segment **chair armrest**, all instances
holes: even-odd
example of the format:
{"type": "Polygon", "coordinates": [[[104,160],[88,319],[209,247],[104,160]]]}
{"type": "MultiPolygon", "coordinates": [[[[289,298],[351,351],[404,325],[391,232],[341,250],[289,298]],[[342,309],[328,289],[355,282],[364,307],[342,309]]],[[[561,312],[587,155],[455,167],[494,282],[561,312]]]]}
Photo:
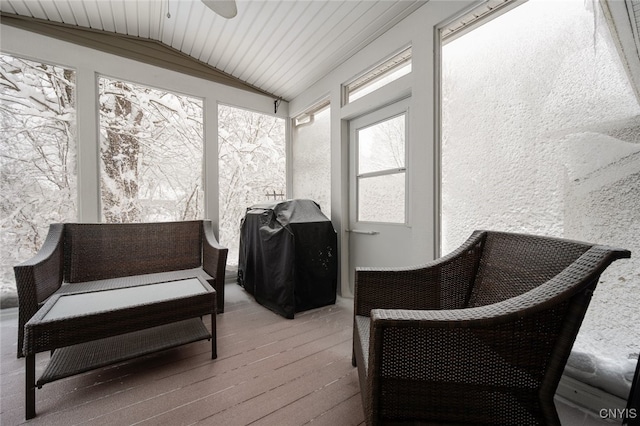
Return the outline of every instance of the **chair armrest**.
{"type": "Polygon", "coordinates": [[[203,223],[203,252],[202,263],[204,271],[215,278],[215,289],[217,293],[217,312],[224,312],[224,295],[225,275],[228,252],[228,248],[222,246],[218,242],[213,231],[213,225],[211,221],[204,220],[203,223]]]}
{"type": "Polygon", "coordinates": [[[61,287],[64,276],[64,224],[52,224],[49,228],[48,234],[42,247],[32,258],[14,267],[14,273],[18,295],[19,313],[18,336],[18,357],[22,356],[22,349],[24,326],[29,319],[37,312],[41,304],[50,296],[61,287]]]}
{"type": "Polygon", "coordinates": [[[355,288],[354,307],[356,315],[369,316],[371,309],[451,309],[463,307],[468,300],[475,275],[478,267],[486,232],[475,231],[467,241],[450,254],[423,265],[401,268],[357,268],[355,275],[355,288]]]}

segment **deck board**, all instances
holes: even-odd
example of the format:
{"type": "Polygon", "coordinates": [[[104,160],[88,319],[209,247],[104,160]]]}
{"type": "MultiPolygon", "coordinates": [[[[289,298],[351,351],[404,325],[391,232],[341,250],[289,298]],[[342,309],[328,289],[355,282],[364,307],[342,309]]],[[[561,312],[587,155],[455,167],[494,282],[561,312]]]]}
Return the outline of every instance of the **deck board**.
{"type": "MultiPolygon", "coordinates": [[[[194,343],[120,364],[92,371],[47,384],[36,392],[37,417],[28,424],[65,425],[87,424],[96,425],[168,424],[273,425],[359,425],[364,423],[356,369],[351,366],[352,300],[339,298],[336,304],[297,314],[293,321],[283,318],[256,303],[253,298],[237,285],[227,284],[225,312],[217,317],[218,359],[210,360],[210,343],[206,341],[194,343]]],[[[17,310],[3,310],[0,339],[2,348],[1,385],[2,405],[0,419],[2,425],[24,424],[24,359],[16,359],[17,310]]],[[[37,374],[42,373],[50,354],[44,353],[37,356],[37,374]]]]}

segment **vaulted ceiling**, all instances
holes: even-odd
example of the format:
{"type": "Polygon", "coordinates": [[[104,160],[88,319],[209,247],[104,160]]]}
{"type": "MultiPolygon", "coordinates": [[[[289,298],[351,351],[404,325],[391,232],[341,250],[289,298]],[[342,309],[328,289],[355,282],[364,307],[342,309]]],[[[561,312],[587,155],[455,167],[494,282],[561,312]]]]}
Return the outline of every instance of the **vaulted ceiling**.
{"type": "MultiPolygon", "coordinates": [[[[173,65],[174,69],[235,86],[264,93],[287,100],[291,100],[362,48],[429,0],[237,0],[237,15],[229,20],[216,14],[200,0],[0,0],[1,24],[19,25],[30,30],[51,27],[44,33],[76,42],[89,41],[89,45],[113,53],[122,54],[158,65],[173,65]],[[90,35],[69,36],[70,29],[81,29],[90,35]],[[163,58],[164,62],[158,61],[159,47],[166,48],[163,58]],[[118,43],[127,47],[118,50],[118,43]]],[[[621,56],[640,100],[640,0],[600,0],[621,56]]],[[[483,7],[492,13],[511,0],[487,0],[483,7]]],[[[470,21],[475,21],[479,8],[470,21]]],[[[450,26],[456,30],[457,21],[450,26]]]]}
{"type": "Polygon", "coordinates": [[[237,0],[237,17],[228,20],[216,14],[199,0],[0,0],[0,10],[5,18],[16,15],[30,19],[32,23],[59,23],[139,40],[152,40],[182,53],[183,60],[192,60],[216,69],[259,90],[287,100],[292,99],[394,25],[424,4],[426,0],[237,0]]]}

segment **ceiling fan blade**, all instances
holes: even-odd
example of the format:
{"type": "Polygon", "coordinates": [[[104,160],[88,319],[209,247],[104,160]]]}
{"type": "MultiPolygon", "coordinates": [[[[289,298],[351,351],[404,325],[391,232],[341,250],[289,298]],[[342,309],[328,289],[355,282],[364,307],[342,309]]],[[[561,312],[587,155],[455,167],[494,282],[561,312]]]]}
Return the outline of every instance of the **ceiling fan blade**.
{"type": "Polygon", "coordinates": [[[237,9],[236,5],[235,0],[201,0],[206,6],[212,10],[217,14],[225,18],[230,19],[237,15],[237,9]]]}

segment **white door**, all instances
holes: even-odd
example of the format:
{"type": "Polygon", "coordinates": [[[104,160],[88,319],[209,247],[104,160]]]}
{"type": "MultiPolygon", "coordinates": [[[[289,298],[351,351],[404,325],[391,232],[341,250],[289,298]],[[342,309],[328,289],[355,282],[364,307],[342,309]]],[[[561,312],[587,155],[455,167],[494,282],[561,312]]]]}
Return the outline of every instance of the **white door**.
{"type": "Polygon", "coordinates": [[[406,254],[403,250],[411,237],[407,162],[408,164],[408,112],[409,98],[366,115],[350,121],[349,126],[350,135],[349,208],[349,268],[351,289],[353,289],[355,268],[363,266],[397,266],[406,264],[406,254]]]}

